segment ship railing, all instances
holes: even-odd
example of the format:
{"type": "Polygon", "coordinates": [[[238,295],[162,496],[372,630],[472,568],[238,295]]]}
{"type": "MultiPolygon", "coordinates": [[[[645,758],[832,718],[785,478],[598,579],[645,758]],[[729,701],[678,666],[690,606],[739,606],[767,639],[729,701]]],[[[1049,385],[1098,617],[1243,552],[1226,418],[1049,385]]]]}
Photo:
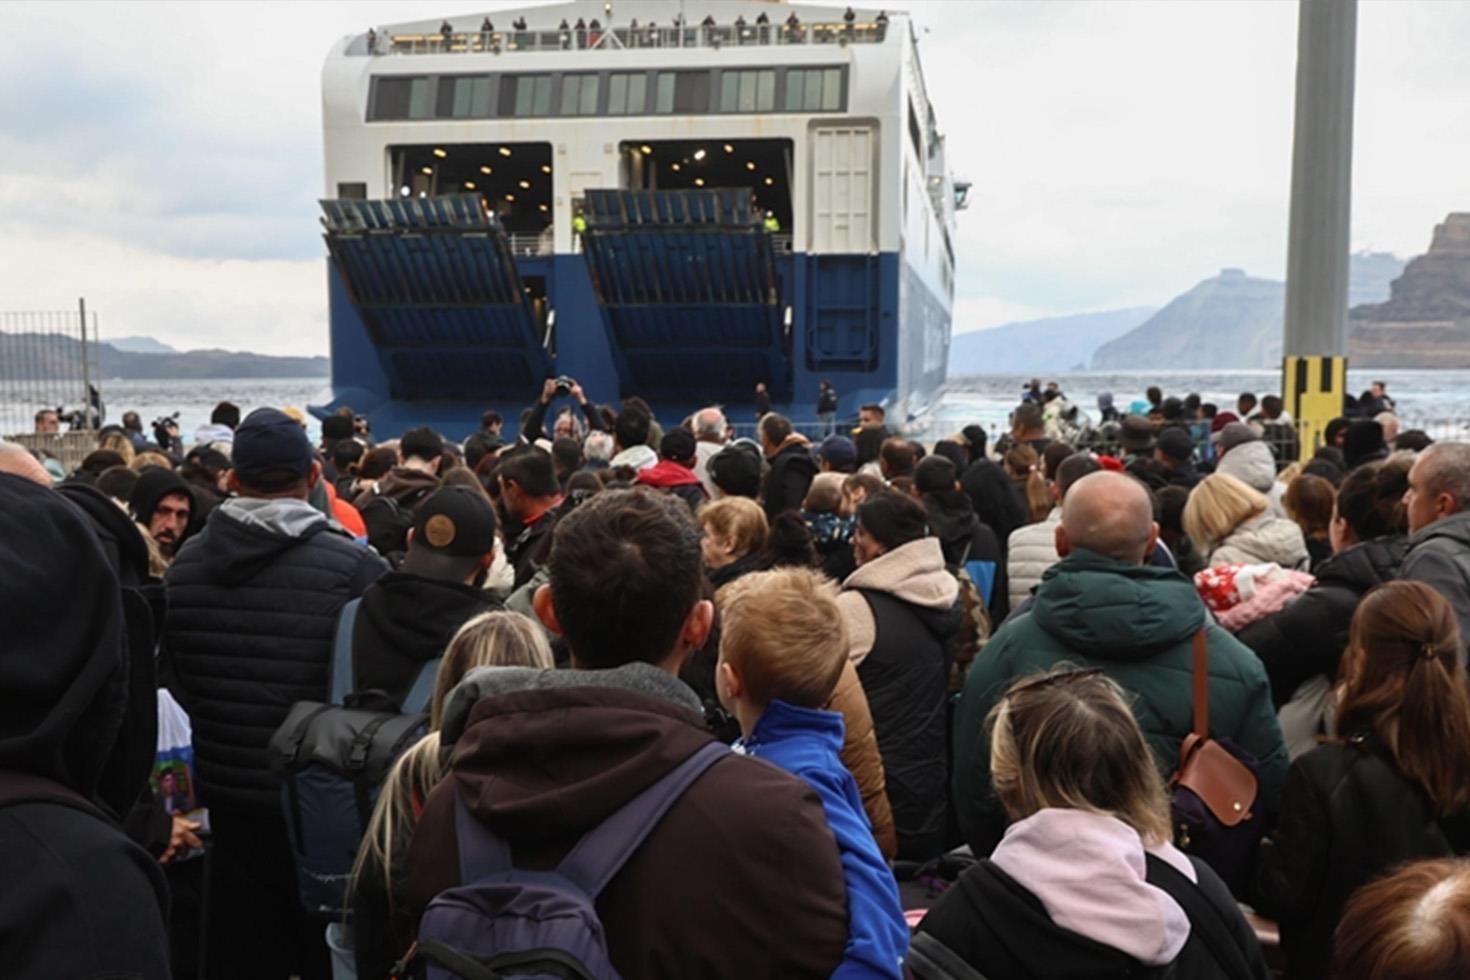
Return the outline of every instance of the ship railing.
{"type": "Polygon", "coordinates": [[[687,25],[682,27],[626,26],[607,28],[407,34],[373,33],[360,52],[371,55],[495,54],[521,52],[615,49],[659,49],[818,45],[843,45],[851,43],[881,43],[886,37],[888,25],[882,21],[862,23],[760,24],[687,25]]]}
{"type": "Polygon", "coordinates": [[[554,250],[554,240],[550,234],[544,232],[540,233],[512,233],[506,236],[511,255],[522,257],[535,257],[551,255],[554,250]]]}

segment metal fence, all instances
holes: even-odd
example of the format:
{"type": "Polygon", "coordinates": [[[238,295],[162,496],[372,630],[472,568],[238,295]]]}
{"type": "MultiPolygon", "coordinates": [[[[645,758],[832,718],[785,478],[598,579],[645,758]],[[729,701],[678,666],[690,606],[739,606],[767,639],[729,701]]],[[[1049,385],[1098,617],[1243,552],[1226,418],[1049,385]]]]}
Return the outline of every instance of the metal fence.
{"type": "Polygon", "coordinates": [[[0,312],[0,435],[13,436],[49,430],[95,430],[101,423],[102,405],[96,360],[97,317],[86,310],[84,301],[74,311],[0,312]]]}
{"type": "Polygon", "coordinates": [[[838,22],[762,24],[750,23],[684,25],[680,27],[633,26],[606,28],[570,27],[553,30],[529,30],[393,34],[374,30],[354,52],[369,55],[491,54],[575,50],[711,48],[755,46],[841,45],[882,42],[887,36],[887,17],[868,22],[838,22]]]}

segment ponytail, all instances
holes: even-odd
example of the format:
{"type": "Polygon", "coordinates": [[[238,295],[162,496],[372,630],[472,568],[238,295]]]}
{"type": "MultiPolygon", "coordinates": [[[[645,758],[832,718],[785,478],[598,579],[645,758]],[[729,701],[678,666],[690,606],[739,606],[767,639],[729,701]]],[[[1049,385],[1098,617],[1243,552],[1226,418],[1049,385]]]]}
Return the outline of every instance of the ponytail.
{"type": "Polygon", "coordinates": [[[1470,782],[1465,777],[1470,771],[1470,694],[1466,688],[1465,671],[1458,665],[1459,649],[1437,650],[1428,644],[1409,666],[1398,716],[1397,746],[1394,754],[1404,775],[1424,788],[1441,817],[1460,812],[1470,806],[1470,782]]]}

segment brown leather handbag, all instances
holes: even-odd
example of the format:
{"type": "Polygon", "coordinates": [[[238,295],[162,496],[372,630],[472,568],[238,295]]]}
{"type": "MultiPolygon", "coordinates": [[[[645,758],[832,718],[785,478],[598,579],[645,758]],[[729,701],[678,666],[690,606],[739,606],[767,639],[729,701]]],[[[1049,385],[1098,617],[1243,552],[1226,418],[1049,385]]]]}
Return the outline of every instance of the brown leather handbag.
{"type": "Polygon", "coordinates": [[[1264,830],[1264,821],[1257,805],[1259,789],[1257,762],[1251,755],[1228,741],[1210,738],[1208,694],[1208,647],[1203,626],[1193,637],[1193,728],[1182,744],[1178,769],[1170,781],[1171,797],[1178,847],[1208,862],[1237,895],[1243,888],[1264,830]]]}

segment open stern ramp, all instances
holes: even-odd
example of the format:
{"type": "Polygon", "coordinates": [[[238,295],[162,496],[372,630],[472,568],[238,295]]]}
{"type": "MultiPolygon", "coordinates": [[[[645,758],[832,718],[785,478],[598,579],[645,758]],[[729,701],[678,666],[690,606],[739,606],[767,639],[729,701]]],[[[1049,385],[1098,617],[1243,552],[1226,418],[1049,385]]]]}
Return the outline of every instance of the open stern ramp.
{"type": "Polygon", "coordinates": [[[699,402],[746,398],[757,382],[766,382],[777,401],[789,397],[792,385],[789,329],[771,236],[745,189],[728,190],[587,190],[584,208],[583,249],[594,290],[606,327],[622,390],[655,398],[699,402]]]}
{"type": "Polygon", "coordinates": [[[352,301],[367,328],[389,382],[392,398],[424,401],[482,398],[488,392],[531,397],[550,372],[544,327],[521,282],[503,228],[483,210],[478,194],[395,200],[321,200],[326,244],[352,301]]]}

